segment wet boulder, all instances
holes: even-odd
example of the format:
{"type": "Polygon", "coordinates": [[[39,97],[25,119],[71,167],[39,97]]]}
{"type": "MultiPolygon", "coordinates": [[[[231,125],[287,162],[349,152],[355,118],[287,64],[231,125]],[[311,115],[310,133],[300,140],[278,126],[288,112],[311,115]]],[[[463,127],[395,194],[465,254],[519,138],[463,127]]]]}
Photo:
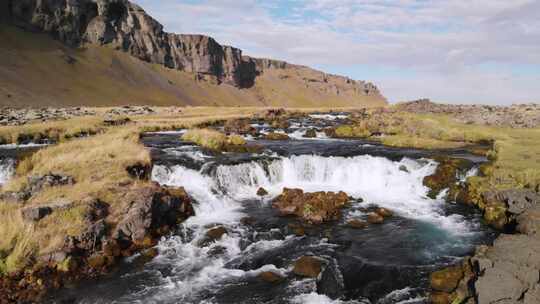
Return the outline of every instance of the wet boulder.
{"type": "Polygon", "coordinates": [[[324,269],[319,277],[317,281],[317,293],[325,295],[332,299],[336,299],[340,298],[343,294],[345,289],[343,277],[335,260],[330,260],[324,267],[324,269]]]}
{"type": "Polygon", "coordinates": [[[439,163],[435,171],[432,175],[426,176],[423,180],[423,184],[430,189],[428,196],[433,199],[437,197],[441,191],[454,185],[458,180],[458,174],[460,170],[464,170],[471,167],[472,165],[470,161],[463,159],[452,158],[446,157],[440,157],[436,159],[439,163]]]}
{"type": "Polygon", "coordinates": [[[355,229],[362,229],[367,228],[368,224],[368,222],[361,220],[355,219],[351,219],[353,220],[349,220],[347,223],[348,226],[355,229]]]}
{"type": "Polygon", "coordinates": [[[338,218],[342,215],[340,209],[344,207],[349,200],[349,196],[343,192],[323,192],[305,193],[300,189],[294,189],[284,188],[283,193],[274,200],[272,206],[280,211],[280,214],[284,216],[290,215],[297,216],[311,223],[318,224],[328,221],[340,219],[338,218]]]}
{"type": "Polygon", "coordinates": [[[368,212],[367,219],[368,223],[373,224],[382,224],[384,221],[384,217],[379,214],[374,212],[370,212],[369,214],[368,212]]]}
{"type": "Polygon", "coordinates": [[[215,242],[219,240],[223,237],[223,235],[227,234],[228,232],[226,228],[222,226],[216,226],[206,231],[206,232],[203,238],[199,241],[198,245],[201,247],[205,247],[210,245],[210,244],[215,242]]]}
{"type": "Polygon", "coordinates": [[[306,138],[315,138],[317,137],[317,133],[315,129],[309,129],[304,133],[303,137],[306,138]]]}
{"type": "Polygon", "coordinates": [[[257,277],[262,280],[269,283],[275,284],[283,282],[286,279],[282,275],[272,271],[265,271],[258,274],[257,277]]]}
{"type": "Polygon", "coordinates": [[[296,275],[304,277],[317,278],[321,272],[323,268],[324,264],[324,260],[320,258],[313,256],[303,256],[295,261],[293,271],[296,275]]]}
{"type": "Polygon", "coordinates": [[[257,196],[262,196],[260,197],[268,195],[268,191],[262,187],[260,187],[257,191],[257,196]]]}
{"type": "Polygon", "coordinates": [[[375,213],[383,217],[384,218],[392,217],[393,216],[393,212],[391,210],[384,208],[377,208],[375,211],[375,213]]]}
{"type": "Polygon", "coordinates": [[[207,238],[213,241],[220,240],[223,235],[227,234],[227,230],[223,226],[219,226],[208,230],[205,235],[207,238]]]}

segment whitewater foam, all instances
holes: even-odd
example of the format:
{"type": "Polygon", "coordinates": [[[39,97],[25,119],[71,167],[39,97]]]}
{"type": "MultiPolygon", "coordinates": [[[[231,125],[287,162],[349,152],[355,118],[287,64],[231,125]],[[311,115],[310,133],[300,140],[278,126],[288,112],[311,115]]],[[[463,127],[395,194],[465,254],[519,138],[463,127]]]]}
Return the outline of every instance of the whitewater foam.
{"type": "Polygon", "coordinates": [[[4,184],[13,176],[15,169],[15,165],[16,161],[14,159],[8,158],[4,158],[6,159],[0,159],[0,186],[4,184]]]}
{"type": "Polygon", "coordinates": [[[312,155],[300,155],[302,156],[283,157],[268,163],[256,161],[234,165],[220,165],[209,175],[179,166],[169,169],[162,166],[155,166],[154,179],[165,185],[182,185],[199,202],[207,202],[198,206],[196,221],[207,217],[204,221],[220,219],[237,219],[241,214],[241,208],[238,201],[258,198],[256,193],[260,186],[269,192],[268,200],[280,194],[284,188],[300,188],[307,192],[324,191],[343,191],[355,198],[361,198],[368,203],[391,209],[401,216],[433,223],[453,233],[461,233],[467,231],[460,216],[449,217],[442,215],[443,199],[431,199],[427,197],[428,188],[422,183],[424,177],[433,173],[438,163],[427,160],[414,160],[406,158],[398,162],[381,157],[366,155],[351,157],[327,157],[312,155]],[[403,166],[408,169],[403,171],[403,166]]]}
{"type": "MultiPolygon", "coordinates": [[[[281,240],[267,240],[256,242],[242,249],[240,243],[249,233],[244,226],[239,224],[241,218],[245,216],[241,202],[245,200],[264,203],[281,193],[283,188],[300,188],[307,192],[320,191],[343,191],[355,198],[362,198],[367,203],[389,208],[401,216],[429,222],[434,224],[450,233],[464,233],[468,230],[459,216],[444,216],[442,210],[443,200],[434,200],[427,197],[428,189],[421,183],[424,177],[434,172],[437,163],[427,160],[414,160],[405,158],[400,161],[392,161],[385,158],[366,155],[351,157],[325,157],[313,155],[282,157],[275,160],[255,161],[233,165],[205,166],[199,171],[179,166],[168,167],[161,165],[155,166],[151,177],[162,185],[183,186],[194,199],[195,214],[182,225],[189,232],[189,236],[173,236],[163,240],[158,246],[160,254],[152,263],[173,268],[169,275],[160,277],[161,283],[149,289],[145,298],[155,300],[177,298],[193,300],[205,288],[243,277],[255,276],[262,271],[272,271],[285,275],[291,269],[279,269],[272,265],[266,265],[258,269],[248,271],[226,268],[227,262],[235,259],[282,246],[295,239],[294,235],[281,240]],[[216,224],[224,225],[228,234],[206,248],[198,245],[209,226],[216,224]],[[260,186],[270,192],[266,201],[262,201],[256,194],[260,186]],[[212,251],[218,248],[222,249],[222,254],[215,256],[212,251]]],[[[347,303],[333,300],[307,289],[292,299],[293,303],[347,303]]],[[[328,241],[322,240],[323,245],[328,241]]]]}

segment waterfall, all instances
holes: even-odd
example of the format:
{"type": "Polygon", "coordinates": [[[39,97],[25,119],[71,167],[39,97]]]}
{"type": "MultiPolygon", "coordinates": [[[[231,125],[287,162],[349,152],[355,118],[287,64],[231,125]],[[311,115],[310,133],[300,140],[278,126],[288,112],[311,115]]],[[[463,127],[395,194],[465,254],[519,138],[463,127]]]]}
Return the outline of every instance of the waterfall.
{"type": "Polygon", "coordinates": [[[14,174],[16,161],[14,159],[10,158],[2,158],[4,159],[0,159],[0,186],[6,183],[12,176],[14,174]]]}
{"type": "Polygon", "coordinates": [[[209,223],[216,219],[233,221],[241,215],[240,205],[238,201],[257,198],[256,193],[259,187],[265,188],[269,193],[270,198],[279,195],[284,187],[291,188],[300,188],[307,192],[322,191],[343,191],[355,198],[361,198],[367,203],[391,209],[401,216],[433,223],[452,232],[458,232],[462,230],[460,218],[443,216],[440,211],[444,201],[431,199],[426,196],[428,189],[422,183],[424,177],[433,173],[436,167],[436,162],[425,160],[414,160],[406,158],[400,161],[392,161],[386,158],[367,155],[351,157],[327,157],[312,155],[300,155],[302,156],[283,157],[268,163],[255,161],[234,165],[220,165],[207,174],[180,166],[171,167],[155,166],[153,179],[164,185],[183,186],[189,194],[193,196],[198,203],[196,210],[198,221],[209,223]]]}

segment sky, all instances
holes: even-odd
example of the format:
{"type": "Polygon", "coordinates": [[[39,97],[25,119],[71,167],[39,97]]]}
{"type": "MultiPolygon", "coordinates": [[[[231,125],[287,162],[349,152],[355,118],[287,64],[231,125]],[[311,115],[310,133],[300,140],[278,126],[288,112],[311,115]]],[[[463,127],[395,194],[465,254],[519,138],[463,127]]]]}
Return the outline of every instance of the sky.
{"type": "Polygon", "coordinates": [[[344,75],[355,79],[373,82],[391,102],[428,98],[441,102],[465,104],[475,103],[508,105],[513,103],[540,102],[540,0],[287,0],[134,0],[170,32],[206,34],[215,38],[219,43],[241,48],[246,55],[284,60],[293,63],[307,65],[329,73],[344,75]]]}

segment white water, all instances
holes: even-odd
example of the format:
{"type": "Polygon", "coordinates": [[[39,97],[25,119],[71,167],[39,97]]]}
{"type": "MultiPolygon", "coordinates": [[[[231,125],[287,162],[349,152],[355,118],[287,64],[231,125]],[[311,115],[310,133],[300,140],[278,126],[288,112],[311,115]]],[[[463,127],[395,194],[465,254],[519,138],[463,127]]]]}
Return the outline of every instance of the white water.
{"type": "Polygon", "coordinates": [[[333,114],[312,114],[308,116],[315,119],[319,119],[330,120],[332,121],[338,119],[345,119],[349,117],[349,115],[333,114]]]}
{"type": "Polygon", "coordinates": [[[230,166],[218,166],[213,177],[203,175],[199,172],[179,166],[170,169],[158,166],[154,169],[154,177],[158,182],[168,185],[181,185],[200,202],[209,202],[196,207],[201,209],[193,220],[209,222],[206,218],[213,220],[221,217],[217,211],[224,214],[226,219],[240,211],[238,201],[257,198],[256,193],[259,187],[263,187],[270,193],[269,198],[279,195],[284,188],[300,188],[307,192],[322,191],[344,191],[351,196],[392,210],[401,216],[434,223],[452,232],[460,232],[463,228],[461,219],[457,217],[447,217],[440,214],[443,200],[433,200],[425,196],[428,190],[422,183],[423,178],[433,172],[436,166],[434,162],[405,159],[399,162],[394,162],[385,158],[366,155],[353,157],[326,157],[310,155],[302,155],[273,161],[266,170],[260,163],[253,162],[230,166]],[[408,172],[400,170],[400,166],[405,166],[408,172]],[[216,192],[223,193],[216,197],[216,192]]]}
{"type": "Polygon", "coordinates": [[[316,132],[316,137],[314,138],[308,138],[304,137],[304,135],[307,130],[308,129],[300,129],[293,131],[294,132],[288,134],[290,138],[292,138],[298,140],[337,140],[335,139],[330,138],[323,132],[316,132]]]}
{"type": "MultiPolygon", "coordinates": [[[[455,216],[447,217],[442,215],[442,200],[432,200],[426,196],[428,189],[422,185],[423,178],[435,171],[436,163],[425,160],[418,161],[407,159],[397,162],[385,158],[366,155],[353,157],[326,157],[310,155],[283,157],[270,163],[266,167],[257,162],[218,166],[208,175],[198,171],[179,166],[168,168],[164,166],[154,166],[153,179],[163,185],[182,186],[195,200],[195,215],[183,224],[195,234],[188,243],[179,236],[168,238],[159,244],[160,254],[152,263],[164,265],[172,265],[174,275],[162,278],[163,283],[147,291],[146,299],[156,300],[183,297],[188,302],[194,294],[218,283],[236,278],[256,275],[262,271],[268,270],[286,274],[290,269],[278,269],[273,265],[265,265],[260,269],[247,271],[225,268],[226,262],[240,256],[281,246],[287,242],[294,241],[294,236],[284,240],[260,241],[242,250],[239,245],[246,232],[238,222],[243,216],[241,201],[249,199],[263,203],[256,194],[259,187],[263,187],[269,192],[266,202],[282,192],[283,187],[300,188],[307,192],[318,191],[344,191],[351,196],[364,199],[365,204],[374,204],[388,208],[401,216],[432,223],[452,234],[467,233],[468,228],[460,217],[455,216]],[[223,238],[209,247],[201,248],[197,245],[206,232],[208,225],[219,223],[225,226],[229,233],[223,238]],[[217,258],[207,253],[218,246],[225,247],[225,254],[217,258]],[[404,165],[408,170],[399,170],[404,165]]],[[[304,293],[291,300],[297,303],[339,303],[317,294],[304,293]]]]}
{"type": "Polygon", "coordinates": [[[15,167],[15,160],[13,159],[7,158],[5,159],[0,159],[0,186],[4,184],[11,178],[14,173],[15,167]]]}

